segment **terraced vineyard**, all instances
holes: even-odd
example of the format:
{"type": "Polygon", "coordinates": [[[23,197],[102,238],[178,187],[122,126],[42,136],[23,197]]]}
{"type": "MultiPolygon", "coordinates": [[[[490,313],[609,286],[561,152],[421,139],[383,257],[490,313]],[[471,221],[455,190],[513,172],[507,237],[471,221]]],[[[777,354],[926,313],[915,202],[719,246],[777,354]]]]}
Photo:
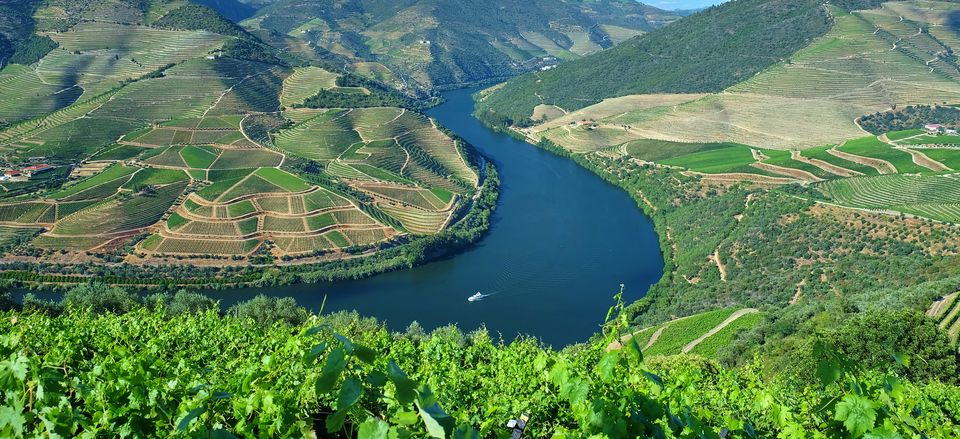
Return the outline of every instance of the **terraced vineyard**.
{"type": "Polygon", "coordinates": [[[926,314],[937,321],[940,327],[948,332],[950,339],[953,343],[957,343],[960,332],[960,309],[958,298],[958,293],[952,293],[942,297],[932,303],[926,314]]]}
{"type": "Polygon", "coordinates": [[[17,177],[0,185],[0,228],[31,233],[4,233],[4,241],[31,240],[25,247],[64,251],[63,261],[84,260],[84,252],[106,253],[124,248],[126,262],[161,261],[171,263],[213,257],[240,260],[250,256],[337,258],[345,252],[366,253],[400,235],[437,233],[444,229],[459,208],[470,201],[480,181],[466,150],[421,114],[397,108],[311,110],[293,108],[323,89],[363,92],[367,89],[336,87],[339,74],[317,66],[290,67],[269,48],[229,26],[189,23],[184,26],[211,30],[181,30],[151,26],[176,5],[159,2],[146,13],[121,7],[92,10],[41,8],[39,32],[60,44],[32,66],[10,65],[0,70],[0,159],[13,170],[41,161],[54,169],[34,177],[17,177]]]}
{"type": "Polygon", "coordinates": [[[367,108],[347,110],[329,110],[306,120],[279,134],[276,140],[277,148],[295,155],[322,163],[327,172],[373,198],[376,207],[400,222],[406,230],[416,233],[436,233],[447,224],[458,201],[467,196],[478,183],[478,175],[468,164],[460,145],[441,132],[426,117],[403,109],[387,108],[367,108]]]}
{"type": "Polygon", "coordinates": [[[952,175],[920,176],[890,175],[871,177],[858,177],[832,181],[817,186],[831,201],[848,206],[873,210],[886,210],[903,212],[923,217],[950,222],[960,222],[960,177],[952,175]]]}
{"type": "Polygon", "coordinates": [[[731,143],[685,143],[657,140],[636,140],[605,150],[600,153],[625,156],[666,166],[683,168],[710,178],[732,181],[748,181],[772,184],[798,183],[813,184],[831,202],[844,206],[882,211],[899,212],[942,221],[960,222],[960,194],[955,170],[960,168],[960,148],[949,146],[953,136],[931,136],[918,131],[891,132],[883,136],[860,137],[840,144],[790,151],[757,148],[731,143]]]}
{"type": "Polygon", "coordinates": [[[719,350],[730,343],[740,331],[748,330],[758,325],[765,316],[755,309],[728,309],[707,312],[673,320],[660,325],[642,329],[627,336],[635,339],[643,350],[645,355],[671,355],[687,353],[715,358],[719,350]]]}

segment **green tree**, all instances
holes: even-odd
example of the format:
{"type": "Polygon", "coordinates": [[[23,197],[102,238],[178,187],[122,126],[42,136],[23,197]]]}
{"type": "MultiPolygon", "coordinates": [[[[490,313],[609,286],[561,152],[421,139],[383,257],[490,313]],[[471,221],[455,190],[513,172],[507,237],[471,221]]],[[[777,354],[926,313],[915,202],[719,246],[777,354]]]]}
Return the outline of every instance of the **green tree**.
{"type": "Polygon", "coordinates": [[[839,353],[867,369],[901,373],[913,380],[939,380],[944,382],[957,383],[957,365],[960,357],[947,336],[932,319],[915,310],[895,310],[877,309],[853,316],[838,329],[829,333],[825,341],[833,340],[835,346],[839,353]],[[890,360],[895,355],[909,355],[914,360],[909,368],[890,360]]]}
{"type": "Polygon", "coordinates": [[[295,300],[289,297],[281,298],[270,297],[263,295],[259,295],[249,301],[241,302],[233,306],[228,310],[228,314],[235,317],[251,319],[262,325],[270,326],[279,321],[290,325],[299,325],[306,321],[310,314],[306,309],[297,305],[295,300]]]}
{"type": "Polygon", "coordinates": [[[63,304],[69,307],[89,310],[95,313],[126,313],[140,306],[141,302],[137,295],[122,288],[111,286],[98,282],[75,286],[64,295],[63,304]]]}

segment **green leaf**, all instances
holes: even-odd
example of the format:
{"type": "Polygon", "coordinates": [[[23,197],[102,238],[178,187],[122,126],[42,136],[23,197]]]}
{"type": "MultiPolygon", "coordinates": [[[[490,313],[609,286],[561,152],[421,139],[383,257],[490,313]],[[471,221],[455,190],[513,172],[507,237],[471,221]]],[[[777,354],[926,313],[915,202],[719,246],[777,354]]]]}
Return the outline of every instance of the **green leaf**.
{"type": "Polygon", "coordinates": [[[479,432],[472,427],[467,425],[461,425],[454,430],[453,435],[453,439],[480,439],[479,432]]]}
{"type": "Polygon", "coordinates": [[[328,393],[332,391],[340,375],[346,367],[346,354],[342,348],[338,348],[333,350],[327,358],[321,375],[316,382],[316,393],[319,395],[328,393]]]}
{"type": "Polygon", "coordinates": [[[359,426],[358,439],[387,439],[389,431],[389,424],[386,423],[374,417],[370,417],[359,426]]]}
{"type": "Polygon", "coordinates": [[[215,429],[215,430],[210,431],[209,439],[237,439],[236,435],[229,431],[224,429],[215,429]]]}
{"type": "Polygon", "coordinates": [[[379,388],[383,387],[388,381],[388,377],[383,373],[379,371],[372,371],[367,375],[366,380],[370,384],[374,387],[379,388]]]}
{"type": "Polygon", "coordinates": [[[642,349],[636,339],[636,338],[631,336],[626,342],[624,348],[628,353],[638,363],[643,362],[644,357],[643,356],[642,349]]]}
{"type": "Polygon", "coordinates": [[[312,347],[308,352],[304,354],[303,360],[305,365],[309,366],[325,351],[327,347],[327,343],[321,343],[312,347]]]}
{"type": "Polygon", "coordinates": [[[909,368],[910,362],[909,355],[902,353],[894,353],[893,356],[894,360],[900,365],[905,368],[909,368]]]}
{"type": "Polygon", "coordinates": [[[418,413],[411,411],[401,411],[403,412],[398,412],[393,420],[400,425],[412,425],[416,423],[418,419],[418,413]]]}
{"type": "Polygon", "coordinates": [[[854,437],[859,437],[864,435],[868,431],[872,430],[877,417],[876,408],[876,403],[866,398],[853,394],[848,394],[837,404],[834,419],[842,422],[848,431],[854,437]]]}
{"type": "Polygon", "coordinates": [[[304,334],[304,335],[309,336],[315,335],[316,334],[322,331],[327,326],[323,325],[319,325],[321,326],[312,327],[306,330],[304,334]]]}
{"type": "Polygon", "coordinates": [[[180,421],[177,428],[179,431],[183,432],[187,430],[192,422],[206,411],[206,407],[198,407],[200,408],[195,408],[189,411],[180,421]]]}
{"type": "Polygon", "coordinates": [[[870,432],[865,434],[864,439],[903,439],[903,437],[897,432],[891,429],[885,427],[881,427],[873,430],[870,432]]]}
{"type": "Polygon", "coordinates": [[[425,385],[422,391],[421,399],[417,401],[417,405],[420,416],[426,427],[428,434],[433,438],[445,439],[453,429],[454,420],[435,402],[433,396],[425,385]]]}
{"type": "Polygon", "coordinates": [[[396,399],[402,404],[409,404],[413,402],[416,397],[416,383],[409,379],[406,375],[393,360],[389,361],[387,376],[394,384],[396,388],[396,399]]]}
{"type": "Polygon", "coordinates": [[[343,348],[345,349],[346,353],[353,354],[354,348],[354,344],[346,337],[339,334],[335,334],[335,338],[343,343],[343,348]]]}
{"type": "Polygon", "coordinates": [[[343,410],[355,404],[359,399],[363,390],[360,382],[354,378],[349,378],[344,381],[339,393],[337,410],[343,410]]]}
{"type": "Polygon", "coordinates": [[[13,434],[12,437],[22,437],[26,420],[23,415],[12,407],[8,406],[0,406],[0,431],[5,431],[13,434]]]}
{"type": "Polygon", "coordinates": [[[839,380],[842,374],[842,370],[840,364],[832,359],[827,360],[822,360],[817,364],[816,375],[824,388],[834,383],[839,380]]]}
{"type": "Polygon", "coordinates": [[[346,410],[338,410],[326,418],[325,425],[328,432],[331,433],[338,431],[342,429],[345,422],[348,411],[346,410]]]}
{"type": "Polygon", "coordinates": [[[644,377],[654,383],[659,387],[664,387],[664,383],[661,377],[657,375],[647,371],[643,372],[644,377]]]}
{"type": "Polygon", "coordinates": [[[613,350],[603,355],[597,366],[599,370],[601,379],[605,383],[610,383],[614,377],[614,371],[619,360],[619,350],[613,350]]]}
{"type": "Polygon", "coordinates": [[[365,363],[369,364],[373,364],[376,359],[376,353],[371,349],[364,346],[358,345],[354,345],[354,349],[353,354],[355,356],[365,363]]]}

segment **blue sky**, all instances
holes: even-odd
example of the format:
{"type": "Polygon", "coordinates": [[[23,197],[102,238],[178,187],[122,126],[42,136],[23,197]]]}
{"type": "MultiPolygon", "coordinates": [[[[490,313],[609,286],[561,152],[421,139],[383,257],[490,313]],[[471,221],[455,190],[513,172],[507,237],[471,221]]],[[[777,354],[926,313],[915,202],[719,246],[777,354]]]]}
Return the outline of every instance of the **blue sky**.
{"type": "Polygon", "coordinates": [[[716,4],[722,3],[726,0],[641,0],[641,2],[664,9],[676,10],[677,9],[693,9],[700,8],[716,4]]]}

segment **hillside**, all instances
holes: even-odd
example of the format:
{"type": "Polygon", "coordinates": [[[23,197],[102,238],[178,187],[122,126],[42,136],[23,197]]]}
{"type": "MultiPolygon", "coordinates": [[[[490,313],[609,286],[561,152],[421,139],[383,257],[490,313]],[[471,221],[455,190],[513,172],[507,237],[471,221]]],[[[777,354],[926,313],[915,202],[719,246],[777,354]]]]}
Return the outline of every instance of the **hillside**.
{"type": "Polygon", "coordinates": [[[32,15],[40,0],[2,0],[0,4],[0,68],[6,65],[18,50],[22,48],[24,41],[29,39],[34,27],[32,15]]]}
{"type": "Polygon", "coordinates": [[[555,64],[559,60],[574,59],[659,27],[676,19],[675,15],[643,4],[627,1],[538,0],[529,2],[461,0],[451,1],[429,0],[407,0],[399,2],[320,0],[278,0],[244,23],[252,29],[264,29],[307,42],[325,57],[342,60],[353,65],[354,70],[380,79],[409,92],[508,77],[532,69],[555,64]]]}
{"type": "MultiPolygon", "coordinates": [[[[185,1],[103,3],[48,0],[39,5],[35,37],[50,39],[57,47],[26,64],[13,64],[0,71],[0,166],[7,173],[0,182],[0,226],[5,232],[4,254],[13,251],[21,262],[58,261],[74,267],[89,261],[124,262],[138,266],[162,264],[192,265],[197,261],[213,261],[213,269],[256,263],[290,262],[306,267],[359,255],[372,256],[381,250],[433,239],[473,240],[485,227],[477,215],[497,198],[495,188],[488,187],[484,197],[474,197],[481,184],[492,185],[496,174],[482,182],[472,149],[414,110],[421,104],[370,80],[316,66],[269,46],[213,9],[185,1]]],[[[363,270],[407,264],[423,255],[419,250],[393,250],[393,256],[368,263],[363,270]]],[[[323,276],[336,276],[337,270],[324,266],[323,276]]]]}
{"type": "Polygon", "coordinates": [[[225,17],[235,22],[238,22],[250,17],[256,13],[257,8],[248,4],[235,0],[196,0],[196,2],[217,11],[225,17]]]}
{"type": "MultiPolygon", "coordinates": [[[[575,111],[541,104],[533,109],[540,123],[521,130],[532,142],[547,141],[576,153],[599,151],[680,168],[716,181],[752,181],[773,184],[799,183],[817,187],[814,198],[852,207],[893,211],[944,221],[957,222],[956,201],[950,189],[953,179],[946,177],[960,166],[956,135],[927,135],[920,129],[927,123],[952,124],[952,107],[945,104],[960,101],[960,68],[951,54],[960,41],[960,34],[952,24],[960,6],[953,2],[908,1],[885,3],[882,8],[849,12],[833,5],[827,7],[832,23],[829,31],[814,42],[755,75],[718,93],[638,94],[612,98],[575,111]],[[880,136],[866,136],[865,128],[875,131],[880,136]]],[[[511,84],[479,95],[478,108],[484,108],[511,84]]]]}
{"type": "Polygon", "coordinates": [[[502,88],[484,97],[478,104],[478,115],[492,123],[524,123],[529,120],[535,106],[542,104],[556,105],[570,112],[596,103],[606,98],[643,93],[679,93],[718,92],[748,78],[799,50],[828,31],[831,25],[831,18],[819,0],[738,0],[704,10],[663,28],[619,45],[609,50],[567,63],[549,71],[530,73],[510,81],[502,88]]]}

